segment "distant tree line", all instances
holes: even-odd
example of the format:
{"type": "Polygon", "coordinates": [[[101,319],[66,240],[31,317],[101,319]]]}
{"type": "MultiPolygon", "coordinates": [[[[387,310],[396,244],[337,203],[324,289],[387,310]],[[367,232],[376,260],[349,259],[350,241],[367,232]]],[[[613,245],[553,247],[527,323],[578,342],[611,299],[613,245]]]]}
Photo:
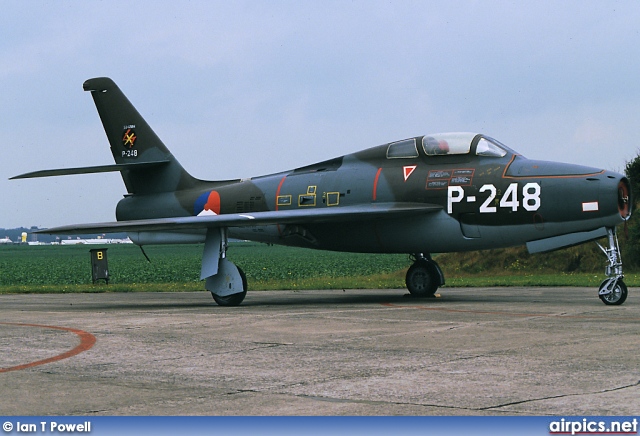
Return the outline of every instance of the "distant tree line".
{"type": "Polygon", "coordinates": [[[632,218],[626,224],[624,229],[620,232],[619,237],[621,241],[622,258],[625,265],[637,268],[640,267],[640,225],[637,216],[640,211],[637,210],[638,204],[638,198],[640,198],[640,151],[637,156],[626,164],[625,170],[625,174],[630,181],[632,195],[633,207],[632,218]]]}

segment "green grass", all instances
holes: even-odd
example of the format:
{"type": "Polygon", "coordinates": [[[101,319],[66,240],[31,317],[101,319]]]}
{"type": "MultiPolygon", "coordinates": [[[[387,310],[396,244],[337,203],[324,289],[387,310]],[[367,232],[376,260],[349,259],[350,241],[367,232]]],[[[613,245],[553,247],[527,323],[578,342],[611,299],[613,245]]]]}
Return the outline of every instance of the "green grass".
{"type": "MultiPolygon", "coordinates": [[[[107,250],[110,278],[109,286],[91,283],[90,249],[97,246],[0,246],[0,293],[51,292],[125,292],[154,290],[163,291],[196,290],[205,288],[199,279],[203,245],[189,245],[152,246],[144,248],[152,262],[147,262],[138,247],[131,245],[110,245],[107,250]]],[[[234,243],[228,251],[228,258],[244,270],[251,290],[266,289],[300,289],[344,287],[401,287],[403,282],[394,277],[390,283],[388,275],[407,269],[411,262],[407,255],[372,255],[318,251],[251,243],[234,243]]]]}
{"type": "MultiPolygon", "coordinates": [[[[110,275],[110,284],[91,284],[90,249],[97,246],[0,246],[0,293],[133,292],[167,292],[204,290],[204,284],[199,280],[202,245],[151,246],[144,248],[151,259],[148,263],[137,246],[129,245],[109,245],[107,251],[110,275]]],[[[247,276],[250,290],[289,289],[305,289],[404,288],[404,275],[411,262],[407,255],[339,253],[248,243],[233,243],[228,252],[228,258],[242,268],[247,276]]],[[[549,265],[560,262],[549,262],[549,257],[529,257],[520,249],[477,253],[439,255],[438,260],[445,273],[447,287],[526,286],[579,286],[598,287],[604,278],[604,256],[600,257],[598,270],[581,271],[590,257],[567,252],[559,256],[564,259],[581,257],[583,266],[570,273],[553,270],[549,265]]],[[[640,275],[628,273],[625,279],[628,286],[640,286],[640,275]]],[[[568,266],[575,266],[575,261],[568,266]]]]}

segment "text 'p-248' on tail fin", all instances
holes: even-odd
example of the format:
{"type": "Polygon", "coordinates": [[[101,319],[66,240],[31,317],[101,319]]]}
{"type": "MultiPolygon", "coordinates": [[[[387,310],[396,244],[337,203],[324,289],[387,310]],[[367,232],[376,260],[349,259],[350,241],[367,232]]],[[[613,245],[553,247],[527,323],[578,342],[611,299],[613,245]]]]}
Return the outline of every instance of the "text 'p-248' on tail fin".
{"type": "Polygon", "coordinates": [[[198,181],[188,174],[114,82],[108,77],[88,79],[83,85],[83,90],[90,91],[93,98],[107,136],[116,164],[123,165],[125,169],[120,171],[127,189],[130,194],[149,194],[175,191],[193,187],[198,181]]]}

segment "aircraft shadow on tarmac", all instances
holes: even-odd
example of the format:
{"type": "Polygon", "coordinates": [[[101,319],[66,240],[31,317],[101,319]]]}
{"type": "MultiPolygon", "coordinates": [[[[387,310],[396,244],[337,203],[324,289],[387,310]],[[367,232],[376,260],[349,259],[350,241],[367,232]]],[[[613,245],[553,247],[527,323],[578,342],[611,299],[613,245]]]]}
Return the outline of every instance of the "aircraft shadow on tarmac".
{"type": "Polygon", "coordinates": [[[202,292],[201,298],[195,293],[190,294],[188,298],[182,300],[179,293],[139,294],[133,302],[127,298],[120,301],[101,301],[97,299],[65,307],[72,310],[125,310],[142,311],[210,308],[212,312],[246,311],[248,309],[259,307],[296,307],[325,306],[329,307],[342,306],[362,306],[387,303],[400,306],[437,306],[459,304],[481,304],[489,308],[495,305],[510,304],[518,307],[534,305],[542,306],[571,304],[575,303],[575,294],[544,288],[537,292],[525,295],[508,288],[495,288],[459,290],[443,288],[438,297],[426,298],[418,298],[392,290],[385,291],[373,290],[368,293],[360,290],[330,291],[284,291],[251,291],[241,306],[233,307],[218,306],[207,292],[202,292]]]}

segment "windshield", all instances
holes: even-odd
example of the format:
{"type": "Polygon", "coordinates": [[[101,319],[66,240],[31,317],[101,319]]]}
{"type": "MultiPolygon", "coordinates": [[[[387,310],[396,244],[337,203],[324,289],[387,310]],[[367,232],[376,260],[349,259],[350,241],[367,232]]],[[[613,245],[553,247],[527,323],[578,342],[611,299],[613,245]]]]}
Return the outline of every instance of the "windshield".
{"type": "Polygon", "coordinates": [[[480,156],[495,157],[503,157],[508,153],[499,145],[498,141],[493,140],[489,138],[481,137],[476,148],[476,155],[480,156]]]}
{"type": "Polygon", "coordinates": [[[415,139],[408,139],[406,140],[400,141],[389,144],[387,151],[387,158],[391,159],[394,158],[413,158],[418,157],[418,152],[415,139]]]}

